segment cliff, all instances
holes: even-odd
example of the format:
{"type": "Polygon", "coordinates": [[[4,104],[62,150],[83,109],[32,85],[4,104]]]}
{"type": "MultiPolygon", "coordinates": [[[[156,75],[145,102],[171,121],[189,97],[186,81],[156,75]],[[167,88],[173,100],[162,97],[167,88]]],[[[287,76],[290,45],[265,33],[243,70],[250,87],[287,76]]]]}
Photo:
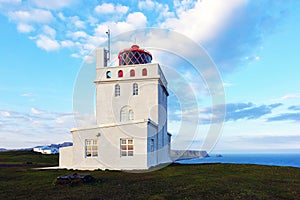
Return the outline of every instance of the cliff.
{"type": "Polygon", "coordinates": [[[208,153],[206,151],[190,150],[171,150],[171,158],[174,162],[176,160],[187,159],[198,158],[209,157],[208,153]]]}

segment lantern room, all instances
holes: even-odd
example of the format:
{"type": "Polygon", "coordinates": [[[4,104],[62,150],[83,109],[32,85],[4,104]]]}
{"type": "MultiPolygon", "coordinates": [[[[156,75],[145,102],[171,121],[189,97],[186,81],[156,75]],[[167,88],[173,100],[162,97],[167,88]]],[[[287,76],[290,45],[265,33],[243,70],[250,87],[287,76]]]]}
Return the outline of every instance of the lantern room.
{"type": "Polygon", "coordinates": [[[119,52],[118,57],[119,61],[119,65],[129,65],[142,64],[151,63],[152,57],[151,53],[143,49],[140,49],[138,45],[132,45],[131,48],[127,49],[122,50],[124,51],[119,52]]]}

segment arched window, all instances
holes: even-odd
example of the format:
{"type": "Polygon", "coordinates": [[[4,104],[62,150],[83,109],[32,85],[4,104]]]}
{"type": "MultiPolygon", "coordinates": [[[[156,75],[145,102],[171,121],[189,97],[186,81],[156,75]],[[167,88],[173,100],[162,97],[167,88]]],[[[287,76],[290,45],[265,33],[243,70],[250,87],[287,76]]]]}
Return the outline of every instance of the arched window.
{"type": "Polygon", "coordinates": [[[120,70],[118,72],[118,77],[123,77],[123,72],[124,71],[120,70]]]}
{"type": "Polygon", "coordinates": [[[106,74],[106,78],[111,78],[112,77],[111,72],[112,71],[107,71],[106,74]]]}
{"type": "Polygon", "coordinates": [[[115,86],[115,96],[120,96],[120,86],[121,85],[117,84],[115,86]]]}
{"type": "Polygon", "coordinates": [[[125,107],[121,109],[120,114],[120,122],[123,122],[127,120],[126,117],[126,107],[125,107]]]}
{"type": "Polygon", "coordinates": [[[128,119],[129,120],[134,120],[134,114],[133,110],[129,110],[128,119]]]}
{"type": "Polygon", "coordinates": [[[135,83],[133,85],[133,95],[138,95],[138,85],[139,84],[135,83]]]}
{"type": "Polygon", "coordinates": [[[134,113],[130,106],[126,105],[127,106],[122,107],[120,111],[120,122],[126,122],[124,121],[134,120],[134,113]]]}
{"type": "Polygon", "coordinates": [[[130,70],[130,77],[134,77],[135,75],[135,70],[131,69],[133,70],[130,70]]]}
{"type": "Polygon", "coordinates": [[[142,71],[142,76],[147,76],[147,69],[145,67],[142,71]]]}

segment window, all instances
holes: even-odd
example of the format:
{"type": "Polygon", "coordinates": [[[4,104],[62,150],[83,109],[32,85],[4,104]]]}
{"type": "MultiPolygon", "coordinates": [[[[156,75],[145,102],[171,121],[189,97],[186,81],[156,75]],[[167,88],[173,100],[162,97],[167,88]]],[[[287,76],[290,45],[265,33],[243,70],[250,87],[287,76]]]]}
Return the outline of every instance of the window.
{"type": "Polygon", "coordinates": [[[134,113],[133,108],[132,110],[130,106],[125,106],[121,108],[120,113],[120,122],[126,122],[124,121],[134,120],[134,113]]]}
{"type": "MultiPolygon", "coordinates": [[[[166,132],[162,131],[162,147],[164,147],[164,142],[165,144],[164,139],[164,135],[165,133],[166,132]]],[[[163,128],[164,130],[164,127],[163,128]]]]}
{"type": "Polygon", "coordinates": [[[134,120],[134,114],[133,110],[129,110],[128,120],[134,120]]]}
{"type": "Polygon", "coordinates": [[[154,139],[151,139],[150,146],[151,153],[152,152],[154,152],[154,139]]]}
{"type": "Polygon", "coordinates": [[[122,108],[120,112],[120,122],[122,122],[126,121],[126,108],[122,108]]]}
{"type": "Polygon", "coordinates": [[[134,148],[133,143],[133,139],[125,139],[121,138],[120,141],[120,154],[121,158],[123,156],[133,156],[133,152],[134,148]]]}
{"type": "Polygon", "coordinates": [[[111,78],[112,77],[111,72],[112,71],[107,71],[106,74],[106,78],[111,78]]]}
{"type": "Polygon", "coordinates": [[[98,149],[97,140],[95,139],[86,139],[85,142],[85,156],[88,157],[98,157],[98,149]]]}
{"type": "Polygon", "coordinates": [[[123,77],[123,72],[124,71],[120,70],[118,72],[118,77],[123,77]]]}
{"type": "Polygon", "coordinates": [[[147,69],[145,67],[142,71],[142,76],[147,76],[147,69]]]}
{"type": "Polygon", "coordinates": [[[115,86],[115,96],[120,96],[120,86],[121,85],[117,84],[115,86]]]}
{"type": "Polygon", "coordinates": [[[134,77],[135,75],[135,70],[131,69],[133,70],[130,70],[130,77],[134,77]]]}
{"type": "Polygon", "coordinates": [[[138,95],[138,85],[139,84],[135,83],[133,85],[133,95],[138,95]]]}

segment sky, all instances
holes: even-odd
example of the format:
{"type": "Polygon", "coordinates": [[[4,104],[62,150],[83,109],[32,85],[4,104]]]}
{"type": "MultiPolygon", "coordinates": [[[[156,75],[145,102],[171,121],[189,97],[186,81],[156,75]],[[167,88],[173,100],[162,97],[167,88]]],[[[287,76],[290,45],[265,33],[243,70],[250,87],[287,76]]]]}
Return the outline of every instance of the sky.
{"type": "MultiPolygon", "coordinates": [[[[221,131],[212,152],[249,153],[275,153],[300,152],[300,63],[299,59],[300,45],[300,3],[292,0],[279,1],[265,0],[210,0],[156,1],[152,0],[140,1],[133,0],[103,1],[55,0],[49,1],[27,0],[0,0],[0,93],[0,148],[24,148],[68,141],[72,140],[70,130],[76,126],[73,108],[73,92],[81,67],[87,62],[89,55],[96,47],[106,45],[107,37],[106,32],[109,26],[112,36],[113,58],[121,49],[117,42],[126,32],[146,28],[158,28],[176,32],[201,47],[213,62],[219,74],[224,90],[225,101],[219,105],[212,102],[212,95],[205,88],[205,73],[200,82],[195,75],[190,63],[182,59],[166,59],[170,54],[157,50],[153,40],[146,41],[137,35],[134,39],[141,47],[152,47],[153,60],[160,63],[168,78],[170,91],[169,104],[169,131],[174,134],[175,142],[176,134],[182,125],[183,110],[179,108],[182,97],[186,103],[192,103],[186,91],[178,89],[180,85],[174,77],[179,74],[184,83],[191,87],[196,101],[196,106],[188,110],[191,116],[196,109],[195,115],[199,121],[195,135],[191,138],[183,138],[180,142],[192,143],[189,149],[200,149],[210,127],[218,121],[213,119],[212,110],[224,107],[226,111],[221,131]]],[[[167,49],[179,47],[179,43],[169,41],[167,49]]],[[[180,144],[174,143],[174,148],[180,148],[180,144]]],[[[170,34],[165,38],[172,38],[170,34]]]]}

